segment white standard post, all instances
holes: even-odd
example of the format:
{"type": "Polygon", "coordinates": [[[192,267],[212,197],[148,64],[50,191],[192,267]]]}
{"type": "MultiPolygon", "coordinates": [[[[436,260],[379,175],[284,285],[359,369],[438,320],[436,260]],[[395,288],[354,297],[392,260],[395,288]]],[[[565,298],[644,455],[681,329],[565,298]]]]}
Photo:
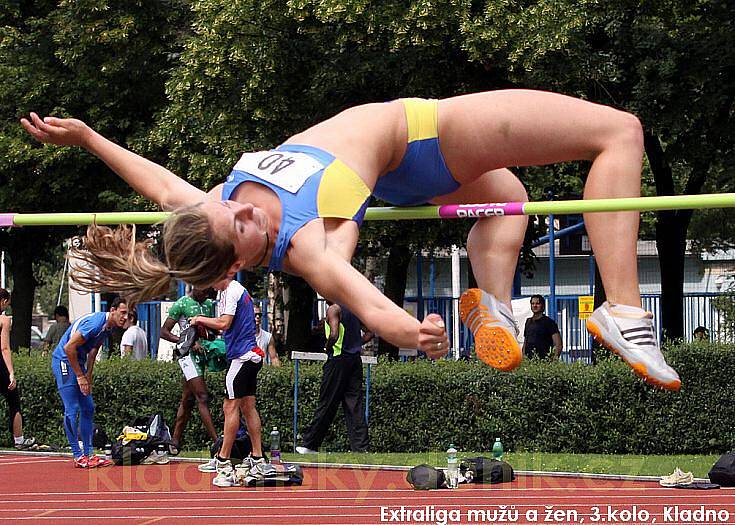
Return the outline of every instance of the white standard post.
{"type": "Polygon", "coordinates": [[[102,311],[101,302],[101,294],[97,292],[94,292],[94,307],[93,312],[98,312],[102,311]]]}
{"type": "Polygon", "coordinates": [[[459,308],[460,286],[460,252],[459,247],[453,245],[451,249],[452,290],[452,328],[453,337],[452,346],[455,361],[459,359],[460,351],[460,323],[459,308]]]}
{"type": "Polygon", "coordinates": [[[6,274],[5,257],[5,253],[3,250],[0,255],[0,287],[4,289],[6,288],[6,274]]]}

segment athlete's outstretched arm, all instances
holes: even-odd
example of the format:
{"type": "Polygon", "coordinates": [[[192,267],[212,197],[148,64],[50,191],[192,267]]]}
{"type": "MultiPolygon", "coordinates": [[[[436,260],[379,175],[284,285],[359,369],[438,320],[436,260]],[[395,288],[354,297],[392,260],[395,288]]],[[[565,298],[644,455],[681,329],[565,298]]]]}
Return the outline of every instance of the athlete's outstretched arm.
{"type": "Polygon", "coordinates": [[[421,322],[396,305],[339,255],[330,251],[316,248],[310,251],[308,258],[303,251],[295,265],[293,256],[289,255],[291,269],[300,275],[321,295],[348,308],[373,332],[395,345],[405,348],[416,348],[424,352],[433,359],[446,355],[448,348],[448,337],[441,317],[436,314],[430,314],[421,322]],[[300,265],[298,261],[306,261],[300,265]]]}
{"type": "Polygon", "coordinates": [[[83,147],[103,161],[135,190],[145,197],[159,204],[163,209],[170,210],[183,206],[195,204],[206,199],[206,194],[163,167],[112,142],[93,130],[80,120],[49,117],[42,119],[35,113],[30,113],[30,120],[23,118],[21,123],[32,136],[41,142],[67,146],[76,146],[83,147]]]}

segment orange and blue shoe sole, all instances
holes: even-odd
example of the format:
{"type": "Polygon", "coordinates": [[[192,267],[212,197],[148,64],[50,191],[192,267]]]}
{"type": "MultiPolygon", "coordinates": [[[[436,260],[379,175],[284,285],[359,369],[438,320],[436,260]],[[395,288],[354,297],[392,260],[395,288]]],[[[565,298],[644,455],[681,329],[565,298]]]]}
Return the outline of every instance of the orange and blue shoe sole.
{"type": "Polygon", "coordinates": [[[475,351],[479,359],[488,365],[502,371],[512,371],[522,363],[522,352],[514,333],[501,325],[499,320],[493,317],[486,306],[482,304],[482,291],[478,289],[470,289],[463,293],[460,299],[460,318],[465,325],[472,330],[475,344],[475,351]]]}

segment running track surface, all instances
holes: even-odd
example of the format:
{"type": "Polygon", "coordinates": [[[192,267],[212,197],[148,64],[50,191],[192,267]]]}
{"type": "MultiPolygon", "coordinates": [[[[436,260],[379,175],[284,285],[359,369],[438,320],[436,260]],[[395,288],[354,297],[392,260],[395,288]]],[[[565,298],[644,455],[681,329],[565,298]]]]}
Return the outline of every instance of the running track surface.
{"type": "Polygon", "coordinates": [[[415,491],[405,481],[406,471],[306,468],[303,486],[276,488],[219,488],[211,485],[212,474],[199,473],[196,463],[174,462],[169,464],[84,470],[73,468],[69,458],[6,454],[0,455],[0,523],[121,524],[156,524],[195,523],[260,525],[267,524],[435,524],[470,523],[521,524],[636,523],[708,524],[735,523],[735,489],[705,490],[666,489],[653,482],[530,476],[518,476],[515,482],[498,485],[463,485],[457,490],[415,491]],[[504,516],[498,515],[503,509],[519,513],[504,516]]]}

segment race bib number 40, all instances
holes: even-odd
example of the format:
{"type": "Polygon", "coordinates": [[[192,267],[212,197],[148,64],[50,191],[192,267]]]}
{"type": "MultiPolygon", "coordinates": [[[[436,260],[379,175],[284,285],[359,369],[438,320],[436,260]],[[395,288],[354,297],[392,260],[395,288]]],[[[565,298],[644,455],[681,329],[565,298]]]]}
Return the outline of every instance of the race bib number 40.
{"type": "Polygon", "coordinates": [[[246,172],[286,190],[291,193],[296,193],[310,176],[323,169],[324,165],[309,155],[301,153],[274,151],[244,153],[233,169],[246,172]]]}

